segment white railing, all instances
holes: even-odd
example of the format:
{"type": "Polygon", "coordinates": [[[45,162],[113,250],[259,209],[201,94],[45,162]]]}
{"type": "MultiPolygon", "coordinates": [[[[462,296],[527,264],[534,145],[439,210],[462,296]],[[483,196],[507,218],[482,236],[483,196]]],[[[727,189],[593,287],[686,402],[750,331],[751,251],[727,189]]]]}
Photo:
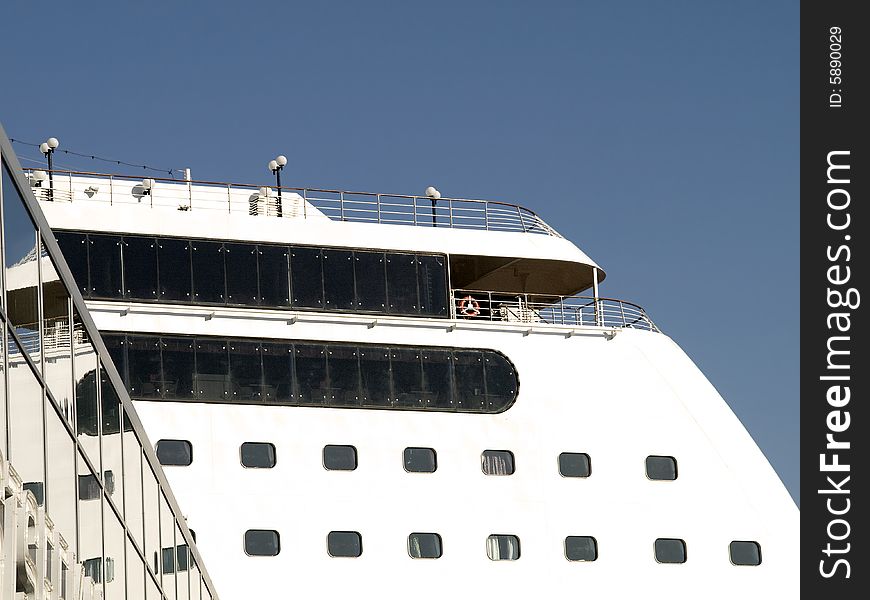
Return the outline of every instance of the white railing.
{"type": "Polygon", "coordinates": [[[660,332],[641,306],[617,299],[586,296],[564,296],[529,294],[515,294],[488,291],[456,289],[452,291],[452,303],[451,314],[452,318],[482,321],[496,321],[523,324],[546,324],[568,326],[595,326],[609,328],[632,328],[656,332],[660,332]]]}
{"type": "Polygon", "coordinates": [[[530,233],[562,237],[532,210],[517,205],[494,201],[447,198],[436,199],[425,196],[386,194],[309,188],[284,187],[278,188],[244,184],[203,181],[186,181],[164,178],[148,178],[98,173],[54,170],[50,181],[40,171],[38,181],[33,170],[25,170],[37,199],[60,202],[99,202],[111,205],[128,204],[167,208],[183,211],[209,210],[242,214],[297,218],[324,218],[341,221],[530,233]]]}

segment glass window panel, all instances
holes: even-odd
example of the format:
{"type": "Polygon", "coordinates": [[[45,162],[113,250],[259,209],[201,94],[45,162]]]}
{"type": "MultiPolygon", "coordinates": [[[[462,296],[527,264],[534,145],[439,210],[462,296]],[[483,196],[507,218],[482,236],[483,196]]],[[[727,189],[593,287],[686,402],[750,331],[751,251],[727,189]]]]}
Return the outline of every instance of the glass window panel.
{"type": "Polygon", "coordinates": [[[332,406],[359,406],[361,397],[360,390],[360,371],[356,347],[337,344],[332,344],[327,347],[327,353],[330,384],[327,394],[326,404],[332,406]]]}
{"type": "Polygon", "coordinates": [[[124,236],[122,245],[123,255],[124,283],[126,297],[139,300],[156,300],[158,296],[158,246],[156,238],[135,236],[124,236]]]}
{"type": "Polygon", "coordinates": [[[143,507],[142,464],[142,447],[125,410],[123,414],[125,428],[122,435],[123,440],[124,480],[123,490],[125,497],[125,523],[133,538],[141,549],[143,541],[143,521],[142,517],[143,507]]]}
{"type": "Polygon", "coordinates": [[[686,546],[684,541],[680,539],[664,538],[655,539],[654,548],[655,558],[658,563],[682,563],[686,562],[687,558],[686,546]]]}
{"type": "Polygon", "coordinates": [[[246,554],[250,556],[275,556],[279,554],[280,550],[280,537],[278,532],[273,530],[256,530],[252,529],[245,532],[244,539],[244,546],[246,554]]]}
{"type": "Polygon", "coordinates": [[[418,267],[421,313],[436,316],[448,316],[448,299],[446,265],[446,258],[442,256],[424,255],[418,257],[418,267]]]}
{"type": "Polygon", "coordinates": [[[69,295],[59,276],[53,261],[47,257],[42,260],[43,322],[43,338],[44,360],[43,374],[49,389],[58,405],[70,421],[72,413],[72,349],[70,331],[69,295]]]}
{"type": "Polygon", "coordinates": [[[423,382],[422,386],[423,394],[423,408],[449,410],[454,408],[452,356],[449,350],[422,349],[423,382]]]}
{"type": "Polygon", "coordinates": [[[127,364],[130,396],[134,398],[152,399],[161,397],[162,388],[161,373],[161,350],[159,338],[144,336],[127,336],[127,364]]]}
{"type": "Polygon", "coordinates": [[[176,600],[176,564],[175,519],[165,496],[161,492],[160,497],[160,509],[161,553],[162,588],[168,600],[176,600]]]}
{"type": "Polygon", "coordinates": [[[493,412],[499,412],[506,409],[516,398],[517,391],[516,387],[517,379],[512,366],[506,358],[498,353],[490,351],[484,353],[484,358],[487,404],[487,408],[493,412]]]}
{"type": "Polygon", "coordinates": [[[162,351],[163,397],[170,399],[191,399],[195,397],[194,390],[194,338],[185,338],[163,337],[160,341],[162,351]]]}
{"type": "MultiPolygon", "coordinates": [[[[77,558],[83,562],[90,561],[91,566],[90,572],[101,580],[104,572],[102,564],[103,549],[102,512],[102,503],[98,495],[96,500],[86,499],[79,499],[78,506],[79,546],[80,552],[77,558]]],[[[96,475],[87,464],[82,454],[78,452],[78,472],[79,480],[86,479],[96,482],[96,475]]]]}
{"type": "Polygon", "coordinates": [[[145,580],[144,563],[129,538],[126,541],[127,550],[126,557],[127,565],[126,572],[127,598],[134,599],[142,597],[145,592],[145,580]]]}
{"type": "Polygon", "coordinates": [[[386,254],[387,289],[388,301],[388,312],[400,314],[419,314],[419,304],[417,284],[417,261],[416,256],[409,254],[386,254]]]}
{"type": "Polygon", "coordinates": [[[8,358],[8,377],[9,393],[8,397],[9,441],[10,449],[8,457],[24,483],[38,484],[44,486],[45,477],[43,439],[43,392],[42,387],[27,361],[13,346],[8,358]]]}
{"type": "Polygon", "coordinates": [[[598,558],[597,542],[595,538],[590,536],[569,536],[565,538],[565,556],[568,561],[594,561],[598,558]]]}
{"type": "Polygon", "coordinates": [[[761,552],[760,545],[754,541],[732,541],[729,545],[729,553],[732,564],[746,566],[756,566],[761,564],[761,552]]]}
{"type": "Polygon", "coordinates": [[[106,569],[105,588],[107,600],[123,599],[126,588],[125,548],[126,538],[122,524],[107,503],[104,507],[104,514],[105,532],[104,545],[106,569]]]}
{"type": "Polygon", "coordinates": [[[458,408],[468,411],[480,411],[486,408],[485,392],[485,383],[482,353],[478,351],[454,351],[455,399],[458,408]]]}
{"type": "Polygon", "coordinates": [[[343,445],[325,445],[323,451],[323,464],[325,469],[330,470],[342,470],[351,471],[357,469],[357,452],[355,446],[343,445]]]}
{"type": "Polygon", "coordinates": [[[225,243],[224,248],[224,254],[226,269],[226,286],[227,300],[228,304],[256,305],[258,301],[257,256],[256,246],[252,244],[245,244],[225,243]]]}
{"type": "Polygon", "coordinates": [[[72,232],[54,231],[54,236],[60,248],[62,254],[74,278],[79,291],[86,297],[89,288],[88,275],[88,246],[87,237],[85,233],[72,232]]]}
{"type": "Polygon", "coordinates": [[[241,445],[240,450],[240,459],[243,466],[250,468],[273,468],[276,464],[276,454],[275,447],[272,443],[258,442],[246,442],[241,445]]]}
{"type": "Polygon", "coordinates": [[[357,557],[361,556],[363,550],[361,536],[358,532],[352,531],[330,531],[327,538],[329,555],[333,557],[357,557]]]}
{"type": "Polygon", "coordinates": [[[520,556],[520,550],[519,537],[512,535],[505,535],[493,534],[488,537],[487,542],[487,555],[490,560],[517,560],[520,556]]]}
{"type": "Polygon", "coordinates": [[[307,308],[323,308],[322,262],[319,248],[293,247],[291,251],[292,306],[307,308]]]}
{"type": "Polygon", "coordinates": [[[231,400],[246,403],[260,403],[264,401],[263,394],[263,383],[260,351],[259,344],[255,343],[235,341],[229,341],[229,366],[231,390],[231,400]]]}
{"type": "Polygon", "coordinates": [[[423,404],[423,389],[422,374],[421,353],[418,349],[404,348],[393,348],[390,353],[395,405],[408,408],[421,408],[423,404]]]}
{"type": "Polygon", "coordinates": [[[369,311],[386,311],[386,287],[385,254],[378,252],[356,251],[354,255],[355,278],[356,284],[356,306],[362,310],[369,311]]]}
{"type": "Polygon", "coordinates": [[[157,559],[160,542],[160,513],[158,499],[160,494],[156,477],[148,464],[147,457],[143,455],[142,465],[143,475],[143,498],[145,545],[145,555],[149,569],[155,574],[159,574],[159,567],[157,559]]]}
{"type": "Polygon", "coordinates": [[[411,533],[408,538],[408,553],[411,558],[421,558],[436,559],[442,557],[442,541],[440,536],[436,533],[411,533]]]}
{"type": "Polygon", "coordinates": [[[162,466],[189,466],[192,462],[193,457],[192,446],[190,442],[186,440],[179,440],[161,439],[156,444],[156,452],[158,460],[162,466]]]}
{"type": "Polygon", "coordinates": [[[409,447],[404,450],[403,462],[405,470],[409,472],[432,473],[436,471],[437,465],[436,453],[434,449],[430,448],[409,447]]]}
{"type": "Polygon", "coordinates": [[[123,334],[117,335],[102,334],[102,337],[113,363],[125,384],[128,380],[126,366],[126,338],[123,334]]]}
{"type": "Polygon", "coordinates": [[[503,476],[512,475],[515,471],[515,467],[514,456],[512,452],[504,450],[485,450],[481,456],[481,468],[483,473],[487,475],[503,476]]]}
{"type": "Polygon", "coordinates": [[[676,458],[669,456],[648,456],[646,459],[646,473],[648,478],[652,480],[677,480],[677,467],[676,458]]]}
{"type": "Polygon", "coordinates": [[[121,434],[121,406],[119,397],[105,371],[101,368],[101,412],[102,434],[102,467],[104,474],[104,483],[107,495],[122,514],[124,509],[122,445],[121,434]]]}
{"type": "Polygon", "coordinates": [[[38,318],[38,264],[39,250],[36,228],[25,207],[5,163],[2,168],[3,211],[3,236],[5,251],[6,312],[9,323],[18,334],[27,352],[39,356],[38,318]]]}
{"type": "Polygon", "coordinates": [[[392,405],[392,396],[390,362],[390,353],[388,348],[382,347],[364,346],[359,348],[360,360],[362,405],[366,406],[383,407],[392,405]]]}
{"type": "Polygon", "coordinates": [[[225,401],[229,396],[229,368],[227,343],[221,339],[210,339],[198,338],[195,343],[196,347],[196,354],[195,359],[196,369],[194,383],[196,398],[203,401],[225,401]]]}
{"type": "Polygon", "coordinates": [[[591,465],[589,455],[585,453],[570,453],[566,452],[559,455],[559,472],[564,477],[580,477],[582,478],[589,477],[591,473],[591,465]]]}
{"type": "Polygon", "coordinates": [[[191,246],[193,281],[193,297],[195,302],[202,303],[225,303],[225,289],[224,251],[221,242],[192,241],[191,246]]]}
{"type": "Polygon", "coordinates": [[[89,234],[89,251],[90,291],[92,297],[105,298],[118,298],[122,296],[121,255],[121,240],[120,236],[89,234]]]}
{"type": "Polygon", "coordinates": [[[158,266],[160,299],[166,301],[191,301],[191,275],[190,246],[187,240],[163,238],[158,240],[158,266]]]}
{"type": "Polygon", "coordinates": [[[289,250],[283,246],[270,246],[264,245],[257,247],[260,303],[265,306],[286,306],[290,305],[289,282],[289,250]]]}
{"type": "Polygon", "coordinates": [[[46,445],[47,461],[46,465],[47,489],[47,511],[55,525],[71,548],[76,552],[76,456],[73,440],[54,408],[46,404],[46,445]]]}
{"type": "Polygon", "coordinates": [[[293,347],[288,344],[266,343],[261,345],[264,380],[263,394],[265,401],[269,403],[289,403],[295,400],[293,389],[293,347]]]}
{"type": "Polygon", "coordinates": [[[354,307],[355,292],[354,287],[354,270],[353,253],[350,251],[330,249],[324,249],[322,253],[325,300],[325,309],[350,309],[354,307]]]}
{"type": "Polygon", "coordinates": [[[308,344],[296,344],[295,349],[295,365],[297,385],[297,398],[299,404],[324,404],[328,391],[328,385],[326,363],[326,348],[320,345],[308,344]]]}

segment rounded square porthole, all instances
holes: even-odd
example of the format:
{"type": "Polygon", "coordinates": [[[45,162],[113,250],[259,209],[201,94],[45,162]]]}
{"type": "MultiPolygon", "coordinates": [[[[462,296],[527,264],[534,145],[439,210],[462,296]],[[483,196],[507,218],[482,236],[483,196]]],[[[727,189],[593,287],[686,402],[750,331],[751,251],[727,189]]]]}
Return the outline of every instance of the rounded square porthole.
{"type": "Polygon", "coordinates": [[[190,442],[186,440],[172,440],[162,439],[157,442],[155,449],[158,460],[162,466],[189,466],[192,462],[192,446],[190,442]]]}
{"type": "Polygon", "coordinates": [[[434,449],[428,448],[423,448],[409,447],[404,450],[403,461],[404,467],[407,472],[428,473],[432,473],[436,471],[437,465],[436,453],[434,449]]]}
{"type": "Polygon", "coordinates": [[[440,536],[436,533],[411,533],[408,538],[408,553],[411,558],[421,558],[436,559],[442,557],[442,541],[440,536]]]}
{"type": "Polygon", "coordinates": [[[511,451],[503,450],[485,450],[481,456],[481,468],[483,473],[487,475],[503,476],[512,475],[515,471],[515,465],[514,456],[511,451]]]}
{"type": "Polygon", "coordinates": [[[559,471],[562,477],[578,477],[582,478],[589,477],[591,473],[591,462],[588,454],[582,453],[572,453],[566,452],[559,455],[559,471]]]}
{"type": "Polygon", "coordinates": [[[671,563],[676,564],[681,563],[685,563],[687,559],[686,543],[682,539],[666,538],[659,538],[655,540],[654,549],[656,561],[660,563],[671,563]]]}
{"type": "Polygon", "coordinates": [[[240,461],[243,466],[249,468],[273,468],[276,464],[276,454],[275,447],[272,443],[252,442],[244,442],[240,448],[240,461]]]}
{"type": "Polygon", "coordinates": [[[646,475],[651,480],[666,480],[664,481],[676,480],[678,475],[676,458],[669,456],[661,456],[651,455],[646,458],[646,475]]]}
{"type": "Polygon", "coordinates": [[[357,469],[357,452],[355,446],[343,445],[326,445],[323,449],[323,465],[326,470],[342,470],[351,471],[357,469]]]}
{"type": "Polygon", "coordinates": [[[519,539],[516,535],[493,534],[488,536],[486,549],[488,558],[493,561],[506,560],[517,560],[520,556],[520,544],[519,539]]]}
{"type": "Polygon", "coordinates": [[[261,530],[253,529],[245,531],[244,540],[244,546],[246,554],[250,556],[276,556],[280,551],[280,540],[279,533],[274,530],[261,530]]]}
{"type": "Polygon", "coordinates": [[[594,561],[598,558],[597,542],[595,538],[590,536],[569,536],[565,538],[565,556],[568,561],[594,561]]]}
{"type": "Polygon", "coordinates": [[[756,566],[760,565],[762,560],[760,546],[756,541],[732,541],[729,546],[730,559],[732,564],[740,566],[756,566]]]}
{"type": "Polygon", "coordinates": [[[358,532],[352,531],[331,531],[328,535],[327,543],[328,547],[328,554],[332,557],[359,557],[362,553],[362,547],[361,536],[358,532]]]}

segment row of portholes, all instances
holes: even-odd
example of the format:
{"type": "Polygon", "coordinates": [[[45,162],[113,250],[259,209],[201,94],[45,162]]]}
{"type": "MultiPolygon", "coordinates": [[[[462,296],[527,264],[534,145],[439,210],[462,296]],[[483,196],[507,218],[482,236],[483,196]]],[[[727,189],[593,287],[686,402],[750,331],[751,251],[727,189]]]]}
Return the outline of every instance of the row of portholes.
{"type": "MultiPolygon", "coordinates": [[[[240,447],[240,462],[246,468],[273,468],[277,463],[277,456],[274,444],[263,442],[245,442],[240,447]]],[[[193,459],[192,444],[187,440],[164,440],[157,441],[156,451],[160,463],[165,466],[189,466],[193,459]]],[[[326,445],[323,449],[323,467],[328,470],[354,470],[358,467],[357,449],[350,445],[326,445]]],[[[433,448],[409,447],[403,450],[403,466],[407,472],[432,473],[437,470],[437,453],[433,448]]],[[[515,471],[515,460],[512,452],[505,450],[485,450],[481,455],[481,471],[487,475],[512,475],[515,471]]],[[[564,452],[558,456],[559,473],[564,477],[589,477],[591,473],[591,461],[588,454],[564,452]]],[[[647,478],[653,480],[677,480],[677,465],[675,457],[650,455],[645,460],[647,478]]]]}
{"type": "MultiPolygon", "coordinates": [[[[281,552],[280,534],[274,530],[251,529],[244,533],[244,551],[250,556],[276,556],[281,552]]],[[[356,558],[362,556],[363,548],[361,533],[354,531],[331,531],[327,536],[327,554],[332,557],[356,558]]],[[[415,532],[407,537],[407,550],[409,557],[417,559],[439,559],[443,554],[443,544],[440,534],[415,532]]],[[[489,559],[494,561],[519,559],[521,555],[519,536],[506,534],[491,534],[486,541],[486,552],[489,559]]],[[[598,559],[598,544],[596,538],[589,536],[567,536],[563,545],[565,559],[574,562],[590,562],[598,559]]],[[[653,546],[655,561],[665,564],[680,564],[687,562],[687,549],[685,540],[675,538],[657,538],[653,546]]],[[[756,566],[761,564],[761,547],[756,541],[732,541],[729,545],[729,556],[732,564],[742,566],[756,566]]]]}

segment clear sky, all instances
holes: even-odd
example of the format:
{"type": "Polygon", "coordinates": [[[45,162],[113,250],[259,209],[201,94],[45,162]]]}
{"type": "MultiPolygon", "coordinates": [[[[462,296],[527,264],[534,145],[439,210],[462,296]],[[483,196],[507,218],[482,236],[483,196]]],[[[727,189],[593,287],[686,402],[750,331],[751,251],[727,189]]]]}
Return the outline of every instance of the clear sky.
{"type": "MultiPolygon", "coordinates": [[[[288,156],[284,184],[416,194],[433,184],[446,196],[497,199],[531,207],[608,271],[601,294],[637,302],[679,343],[715,385],[761,447],[795,499],[799,502],[799,212],[799,5],[797,1],[559,1],[232,2],[40,3],[7,0],[0,9],[0,117],[10,137],[36,142],[55,135],[66,149],[168,168],[191,167],[195,179],[269,183],[266,163],[278,153],[288,156]]],[[[56,164],[114,172],[118,167],[58,154],[56,164]]],[[[15,146],[25,167],[41,156],[32,147],[15,146]]]]}

